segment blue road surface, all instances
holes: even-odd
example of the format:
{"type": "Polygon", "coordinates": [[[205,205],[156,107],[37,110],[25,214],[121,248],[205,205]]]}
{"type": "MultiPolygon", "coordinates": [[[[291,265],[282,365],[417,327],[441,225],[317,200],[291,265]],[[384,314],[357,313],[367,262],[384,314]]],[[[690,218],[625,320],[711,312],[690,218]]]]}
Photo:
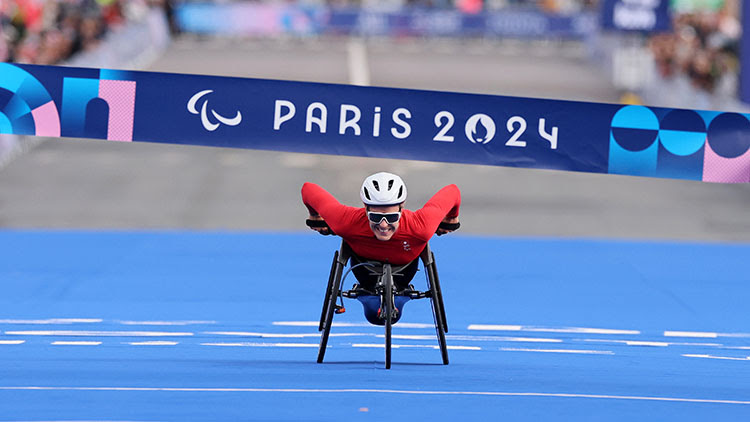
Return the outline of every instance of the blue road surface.
{"type": "MultiPolygon", "coordinates": [[[[319,338],[317,328],[327,275],[339,238],[290,233],[12,231],[0,231],[0,421],[28,421],[443,420],[465,420],[560,421],[733,421],[750,420],[750,245],[483,237],[445,236],[432,241],[440,273],[449,324],[450,365],[441,365],[428,300],[408,302],[402,320],[394,328],[393,368],[385,371],[382,328],[366,325],[358,301],[347,300],[347,312],[336,317],[324,365],[315,363],[319,338]]],[[[414,285],[424,288],[424,275],[419,272],[414,285]]]]}

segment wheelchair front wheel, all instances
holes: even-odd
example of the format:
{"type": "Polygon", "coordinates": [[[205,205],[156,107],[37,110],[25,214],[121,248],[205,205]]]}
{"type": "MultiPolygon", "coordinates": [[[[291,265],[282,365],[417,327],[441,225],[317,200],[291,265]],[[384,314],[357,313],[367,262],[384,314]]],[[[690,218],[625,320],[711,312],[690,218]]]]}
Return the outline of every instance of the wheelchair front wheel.
{"type": "Polygon", "coordinates": [[[319,326],[318,330],[323,331],[328,309],[329,301],[330,296],[333,284],[334,284],[335,272],[338,261],[339,251],[336,251],[334,254],[333,260],[329,275],[329,278],[322,308],[319,326]]]}
{"type": "Polygon", "coordinates": [[[344,266],[337,260],[334,260],[334,264],[330,278],[328,295],[324,304],[324,310],[321,319],[321,323],[320,327],[322,330],[319,347],[317,362],[322,363],[326,352],[327,344],[331,328],[336,307],[336,302],[341,286],[342,271],[344,266]]]}
{"type": "Polygon", "coordinates": [[[430,291],[430,299],[438,342],[443,364],[445,365],[449,364],[447,344],[445,334],[447,331],[447,327],[439,281],[433,257],[433,261],[426,269],[428,280],[428,287],[430,291]]]}
{"type": "Polygon", "coordinates": [[[384,312],[385,318],[385,368],[390,370],[391,364],[392,329],[392,320],[394,308],[393,285],[393,280],[391,266],[387,264],[384,266],[383,277],[384,284],[383,289],[382,307],[381,312],[384,312]]]}

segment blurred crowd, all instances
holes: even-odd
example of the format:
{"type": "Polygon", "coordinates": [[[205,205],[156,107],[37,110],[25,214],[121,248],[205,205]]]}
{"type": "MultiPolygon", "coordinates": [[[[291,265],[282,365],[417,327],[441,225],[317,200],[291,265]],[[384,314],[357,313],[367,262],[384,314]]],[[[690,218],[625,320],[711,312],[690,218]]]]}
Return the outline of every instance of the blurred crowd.
{"type": "Polygon", "coordinates": [[[739,1],[726,1],[719,10],[696,10],[673,14],[674,27],[672,32],[655,35],[650,40],[650,48],[654,57],[658,73],[663,78],[668,79],[685,76],[689,79],[694,88],[710,93],[715,92],[726,78],[734,78],[739,70],[739,47],[742,30],[740,19],[739,1]]]}
{"type": "Polygon", "coordinates": [[[549,12],[566,13],[579,11],[583,9],[590,9],[597,5],[600,0],[177,0],[182,3],[197,2],[206,2],[249,1],[267,3],[282,3],[287,4],[291,3],[309,6],[354,7],[370,7],[382,9],[409,7],[456,9],[471,13],[475,13],[502,9],[508,7],[529,7],[538,8],[549,12]]]}
{"type": "Polygon", "coordinates": [[[79,52],[95,49],[107,34],[130,19],[137,19],[145,14],[151,6],[169,8],[169,1],[165,0],[0,0],[0,61],[36,64],[52,64],[61,62],[79,52]]]}

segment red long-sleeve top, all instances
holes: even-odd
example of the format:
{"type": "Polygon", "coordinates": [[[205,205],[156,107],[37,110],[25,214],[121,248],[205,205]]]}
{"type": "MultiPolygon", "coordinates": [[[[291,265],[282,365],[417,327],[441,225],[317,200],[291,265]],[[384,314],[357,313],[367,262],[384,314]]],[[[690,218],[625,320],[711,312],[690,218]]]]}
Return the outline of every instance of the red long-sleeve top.
{"type": "Polygon", "coordinates": [[[363,258],[400,265],[404,265],[416,259],[425,247],[443,219],[458,217],[460,204],[460,192],[457,186],[452,184],[441,189],[418,211],[403,210],[398,228],[390,240],[386,241],[378,240],[370,228],[365,208],[360,208],[343,205],[331,194],[316,184],[306,182],[302,188],[302,200],[312,215],[320,215],[337,235],[343,238],[356,254],[363,258]]]}

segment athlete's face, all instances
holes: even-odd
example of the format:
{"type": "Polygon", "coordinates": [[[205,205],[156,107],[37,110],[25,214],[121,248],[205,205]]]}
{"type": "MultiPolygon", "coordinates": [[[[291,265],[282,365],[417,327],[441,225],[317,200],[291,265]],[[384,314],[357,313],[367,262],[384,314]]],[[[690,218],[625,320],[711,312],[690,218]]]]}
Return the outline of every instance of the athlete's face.
{"type": "MultiPolygon", "coordinates": [[[[378,223],[373,222],[369,220],[370,227],[377,239],[382,241],[386,241],[391,239],[398,229],[400,222],[400,220],[393,223],[388,223],[385,219],[381,219],[378,223]]],[[[391,206],[368,206],[366,211],[386,214],[391,213],[396,213],[401,211],[401,205],[393,205],[391,206]]]]}

